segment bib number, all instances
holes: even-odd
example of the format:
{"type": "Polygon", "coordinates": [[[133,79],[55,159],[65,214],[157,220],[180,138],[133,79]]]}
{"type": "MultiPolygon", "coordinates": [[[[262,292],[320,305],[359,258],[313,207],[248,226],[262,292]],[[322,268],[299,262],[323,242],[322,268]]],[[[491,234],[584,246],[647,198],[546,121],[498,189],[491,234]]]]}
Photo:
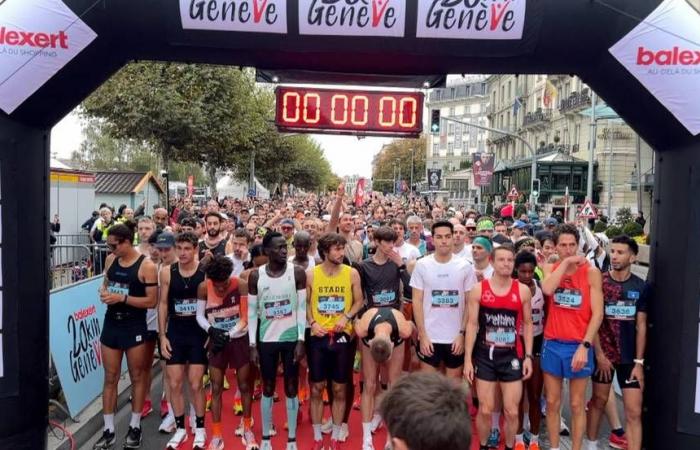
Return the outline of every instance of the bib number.
{"type": "Polygon", "coordinates": [[[610,302],[606,302],[605,307],[605,317],[611,320],[630,321],[635,320],[636,314],[636,302],[633,300],[622,300],[624,301],[610,302]]]}
{"type": "Polygon", "coordinates": [[[565,289],[559,288],[555,291],[554,298],[554,304],[559,307],[568,309],[572,309],[577,310],[581,308],[582,302],[582,296],[581,292],[577,289],[565,289]]]}
{"type": "Polygon", "coordinates": [[[487,327],[485,334],[485,340],[487,345],[497,347],[514,347],[516,342],[516,334],[515,330],[511,328],[507,328],[487,327]]]}
{"type": "Polygon", "coordinates": [[[196,315],[197,307],[197,299],[174,299],[174,307],[175,315],[179,317],[191,317],[196,315]]]}
{"type": "Polygon", "coordinates": [[[223,317],[221,318],[214,318],[212,325],[213,326],[218,329],[221,329],[228,332],[232,329],[237,325],[239,321],[239,317],[223,317]]]}
{"type": "Polygon", "coordinates": [[[374,304],[380,306],[384,306],[392,304],[395,302],[396,296],[394,291],[387,292],[383,292],[377,293],[373,295],[373,300],[374,304]]]}
{"type": "Polygon", "coordinates": [[[128,295],[129,293],[129,285],[117,282],[109,282],[107,290],[111,293],[115,294],[124,295],[128,295]]]}
{"type": "Polygon", "coordinates": [[[457,308],[459,305],[459,292],[456,290],[433,290],[431,294],[432,299],[431,301],[432,307],[441,308],[457,308]]]}
{"type": "Polygon", "coordinates": [[[237,307],[228,307],[208,312],[209,323],[214,327],[225,331],[229,331],[235,327],[240,321],[240,313],[237,307]]]}
{"type": "Polygon", "coordinates": [[[345,301],[344,297],[328,296],[324,296],[320,298],[319,296],[317,309],[320,314],[332,316],[339,315],[345,312],[345,301]]]}
{"type": "Polygon", "coordinates": [[[264,307],[265,315],[266,319],[271,320],[280,319],[292,316],[292,307],[291,302],[288,298],[284,300],[264,303],[264,307]]]}
{"type": "Polygon", "coordinates": [[[533,309],[532,312],[532,318],[533,324],[534,326],[538,326],[541,324],[543,316],[543,311],[540,309],[533,309]]]}

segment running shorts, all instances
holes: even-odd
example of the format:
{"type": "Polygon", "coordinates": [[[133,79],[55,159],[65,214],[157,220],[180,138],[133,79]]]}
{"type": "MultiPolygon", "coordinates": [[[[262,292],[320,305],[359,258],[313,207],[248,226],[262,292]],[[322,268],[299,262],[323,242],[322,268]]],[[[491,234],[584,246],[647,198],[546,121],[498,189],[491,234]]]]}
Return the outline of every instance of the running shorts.
{"type": "Polygon", "coordinates": [[[356,348],[350,336],[345,333],[333,333],[322,337],[310,336],[307,340],[307,359],[309,370],[309,381],[313,383],[318,383],[330,380],[339,384],[344,384],[349,382],[351,378],[354,358],[356,348]]]}
{"type": "Polygon", "coordinates": [[[421,353],[420,348],[420,342],[417,342],[416,347],[416,352],[419,360],[435,368],[439,368],[442,362],[446,368],[452,369],[456,369],[464,365],[464,353],[457,355],[452,354],[451,344],[433,344],[433,356],[426,356],[421,353]]]}
{"type": "Polygon", "coordinates": [[[581,370],[574,372],[571,367],[572,359],[580,344],[577,342],[570,342],[545,339],[543,346],[541,360],[541,367],[544,372],[559,378],[574,379],[592,377],[594,369],[594,354],[592,348],[588,349],[588,356],[586,365],[581,370]]]}
{"type": "Polygon", "coordinates": [[[280,359],[282,362],[284,375],[285,379],[295,378],[298,377],[298,363],[294,364],[294,352],[297,342],[261,342],[258,346],[258,351],[259,355],[261,376],[265,380],[275,380],[277,375],[277,369],[280,359]]]}
{"type": "Polygon", "coordinates": [[[221,351],[215,354],[211,350],[211,343],[209,346],[208,357],[210,366],[224,371],[228,368],[239,369],[250,363],[250,352],[248,335],[247,334],[239,338],[235,338],[229,341],[221,351]]]}
{"type": "Polygon", "coordinates": [[[171,320],[166,334],[171,346],[171,358],[166,360],[166,365],[182,365],[186,364],[201,365],[207,365],[208,363],[206,344],[207,339],[207,335],[197,324],[186,326],[178,326],[171,320]]]}
{"type": "Polygon", "coordinates": [[[591,378],[594,383],[605,384],[611,384],[615,373],[617,373],[617,379],[621,389],[640,389],[641,387],[637,380],[631,380],[631,373],[635,364],[614,364],[611,373],[610,380],[604,381],[600,373],[596,371],[591,378]]]}
{"type": "Polygon", "coordinates": [[[491,348],[477,343],[473,356],[473,362],[475,369],[475,377],[480,380],[491,382],[512,382],[521,380],[523,375],[522,366],[522,359],[518,358],[517,351],[513,348],[491,348]]]}
{"type": "Polygon", "coordinates": [[[135,346],[145,343],[148,337],[148,332],[145,320],[141,319],[126,319],[122,320],[106,316],[104,322],[100,338],[100,342],[107,347],[120,350],[127,350],[135,346]]]}

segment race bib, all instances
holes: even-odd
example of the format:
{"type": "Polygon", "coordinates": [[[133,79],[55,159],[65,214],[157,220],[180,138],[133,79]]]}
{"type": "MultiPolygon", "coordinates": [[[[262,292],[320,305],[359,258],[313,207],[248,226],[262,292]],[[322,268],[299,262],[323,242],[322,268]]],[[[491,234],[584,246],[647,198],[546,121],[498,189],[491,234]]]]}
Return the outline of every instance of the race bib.
{"type": "Polygon", "coordinates": [[[107,290],[111,293],[115,294],[124,295],[128,295],[129,293],[129,285],[127,284],[116,282],[111,282],[111,280],[108,284],[107,290]]]}
{"type": "Polygon", "coordinates": [[[197,299],[174,299],[174,307],[175,315],[179,317],[191,317],[196,315],[197,307],[197,299]]]}
{"type": "Polygon", "coordinates": [[[339,315],[345,312],[345,301],[344,297],[336,296],[319,296],[317,309],[320,314],[327,315],[339,315]]]}
{"type": "Polygon", "coordinates": [[[579,289],[569,289],[557,288],[554,294],[554,305],[560,307],[570,309],[580,309],[582,302],[582,295],[579,289]]]}
{"type": "Polygon", "coordinates": [[[292,305],[290,299],[285,299],[285,300],[266,302],[263,305],[265,316],[267,320],[271,320],[280,319],[292,316],[292,305]]]}
{"type": "Polygon", "coordinates": [[[394,291],[382,291],[384,292],[377,293],[373,295],[373,302],[375,305],[384,306],[389,305],[394,303],[396,299],[396,295],[394,291]]]}
{"type": "Polygon", "coordinates": [[[433,307],[444,308],[457,308],[459,305],[459,300],[460,298],[458,290],[433,290],[431,294],[432,299],[431,303],[433,307]]]}
{"type": "Polygon", "coordinates": [[[209,323],[216,328],[221,329],[225,331],[229,331],[235,327],[240,321],[240,317],[239,308],[237,307],[228,307],[215,310],[208,313],[209,323]]]}
{"type": "Polygon", "coordinates": [[[543,315],[543,311],[540,309],[533,309],[532,312],[532,317],[533,325],[536,326],[540,325],[542,321],[543,315]]]}
{"type": "Polygon", "coordinates": [[[635,320],[636,314],[636,304],[635,300],[621,300],[623,301],[611,302],[606,302],[605,307],[605,317],[611,320],[630,321],[635,320]]]}
{"type": "Polygon", "coordinates": [[[486,345],[497,347],[514,347],[516,342],[516,334],[515,330],[511,328],[493,327],[486,327],[485,338],[486,345]]]}

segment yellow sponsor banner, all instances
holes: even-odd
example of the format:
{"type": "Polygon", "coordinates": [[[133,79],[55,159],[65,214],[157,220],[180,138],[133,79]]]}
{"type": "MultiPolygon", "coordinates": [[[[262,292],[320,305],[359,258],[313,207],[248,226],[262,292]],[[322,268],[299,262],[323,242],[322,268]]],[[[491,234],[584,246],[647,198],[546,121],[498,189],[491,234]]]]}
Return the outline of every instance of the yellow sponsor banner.
{"type": "Polygon", "coordinates": [[[50,172],[50,182],[73,183],[94,183],[95,179],[94,175],[90,174],[64,173],[62,172],[50,172]]]}

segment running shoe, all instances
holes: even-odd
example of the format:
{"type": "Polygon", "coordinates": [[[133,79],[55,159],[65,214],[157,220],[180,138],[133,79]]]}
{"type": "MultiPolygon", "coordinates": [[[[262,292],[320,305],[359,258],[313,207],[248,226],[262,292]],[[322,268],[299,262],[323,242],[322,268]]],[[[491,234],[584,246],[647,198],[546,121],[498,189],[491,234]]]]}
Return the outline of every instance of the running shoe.
{"type": "Polygon", "coordinates": [[[338,439],[339,441],[345,443],[349,435],[349,428],[347,423],[342,423],[338,439]]]}
{"type": "Polygon", "coordinates": [[[329,448],[329,450],[340,450],[342,449],[341,445],[341,441],[337,440],[331,440],[331,444],[329,448]]]}
{"type": "Polygon", "coordinates": [[[193,450],[204,450],[206,443],[206,428],[196,428],[194,433],[193,450]]]}
{"type": "Polygon", "coordinates": [[[540,447],[538,442],[530,442],[528,448],[528,450],[540,450],[540,447]]]}
{"type": "MultiPolygon", "coordinates": [[[[223,388],[224,390],[228,390],[230,387],[230,385],[226,376],[224,374],[223,384],[223,388]]],[[[237,392],[237,395],[240,395],[240,392],[237,392]]]]}
{"type": "Polygon", "coordinates": [[[104,429],[102,436],[94,445],[92,450],[106,450],[111,449],[114,445],[116,441],[116,436],[115,432],[104,429]]]}
{"type": "Polygon", "coordinates": [[[270,440],[268,438],[267,440],[263,439],[261,442],[260,450],[273,450],[270,440]]]}
{"type": "Polygon", "coordinates": [[[176,427],[175,416],[168,414],[163,419],[158,429],[159,433],[169,434],[175,431],[176,427]]]}
{"type": "Polygon", "coordinates": [[[361,402],[360,398],[359,398],[355,400],[352,406],[352,409],[356,410],[360,410],[361,408],[361,402]]]}
{"type": "Polygon", "coordinates": [[[184,428],[178,428],[173,435],[166,445],[166,449],[171,450],[177,450],[180,446],[186,442],[188,437],[187,432],[184,428]]]}
{"type": "Polygon", "coordinates": [[[247,450],[259,450],[259,446],[255,438],[254,433],[250,430],[246,430],[242,438],[242,442],[246,449],[247,450]]]}
{"type": "Polygon", "coordinates": [[[356,352],[353,364],[353,368],[354,372],[358,372],[359,374],[361,367],[361,352],[357,351],[359,352],[356,352]]]}
{"type": "Polygon", "coordinates": [[[152,406],[152,402],[149,398],[144,401],[143,409],[142,407],[141,417],[144,418],[148,416],[153,410],[152,406]]]}
{"type": "Polygon", "coordinates": [[[493,428],[490,433],[487,443],[488,446],[492,448],[497,448],[499,444],[500,438],[500,433],[499,429],[495,428],[493,428]]]}
{"type": "Polygon", "coordinates": [[[210,377],[208,372],[203,375],[202,384],[202,386],[206,386],[209,385],[210,381],[210,377]]]}
{"type": "Polygon", "coordinates": [[[160,403],[160,408],[161,418],[165,418],[168,415],[169,411],[168,403],[166,399],[162,399],[160,403]]]}
{"type": "Polygon", "coordinates": [[[628,443],[626,435],[619,436],[615,433],[611,433],[609,437],[609,441],[608,442],[610,447],[615,449],[626,450],[628,447],[628,443]]]}
{"type": "Polygon", "coordinates": [[[196,429],[196,415],[194,414],[190,414],[189,418],[189,422],[190,430],[191,431],[196,429]]]}
{"type": "Polygon", "coordinates": [[[374,434],[377,430],[381,428],[382,424],[382,419],[380,415],[376,413],[375,413],[372,418],[370,424],[371,422],[371,432],[374,434]]]}
{"type": "Polygon", "coordinates": [[[516,442],[513,448],[513,450],[527,450],[525,445],[524,442],[516,442]]]}
{"type": "Polygon", "coordinates": [[[135,449],[140,448],[142,440],[142,433],[141,428],[137,427],[129,427],[129,429],[124,442],[123,449],[135,449]]]}
{"type": "Polygon", "coordinates": [[[212,439],[209,444],[207,448],[207,450],[224,450],[224,442],[222,438],[217,436],[212,439]]]}
{"type": "MultiPolygon", "coordinates": [[[[242,437],[244,433],[244,419],[241,419],[238,426],[235,430],[234,434],[238,437],[242,437]]],[[[251,429],[254,424],[254,420],[255,419],[251,418],[251,429]]],[[[272,436],[276,435],[276,431],[273,435],[273,433],[269,434],[272,436]]]]}
{"type": "Polygon", "coordinates": [[[560,435],[563,436],[570,436],[570,431],[568,427],[563,418],[562,416],[560,419],[560,435]]]}
{"type": "Polygon", "coordinates": [[[298,450],[297,445],[298,444],[294,441],[289,441],[286,446],[286,450],[298,450]]]}
{"type": "Polygon", "coordinates": [[[328,395],[328,390],[326,389],[323,390],[322,398],[324,405],[328,405],[330,403],[328,395]]]}
{"type": "Polygon", "coordinates": [[[211,391],[207,391],[206,396],[205,409],[206,411],[210,411],[211,409],[212,399],[212,395],[211,391]]]}
{"type": "Polygon", "coordinates": [[[298,400],[300,404],[306,402],[308,399],[308,391],[305,387],[301,387],[298,391],[298,400]]]}
{"type": "Polygon", "coordinates": [[[373,444],[372,439],[365,439],[363,442],[362,446],[362,450],[375,450],[373,444]]]}
{"type": "Polygon", "coordinates": [[[328,418],[327,420],[322,423],[321,430],[323,434],[331,434],[333,425],[332,418],[328,418]]]}
{"type": "Polygon", "coordinates": [[[314,441],[313,445],[311,449],[312,450],[323,450],[323,441],[314,441]]]}

